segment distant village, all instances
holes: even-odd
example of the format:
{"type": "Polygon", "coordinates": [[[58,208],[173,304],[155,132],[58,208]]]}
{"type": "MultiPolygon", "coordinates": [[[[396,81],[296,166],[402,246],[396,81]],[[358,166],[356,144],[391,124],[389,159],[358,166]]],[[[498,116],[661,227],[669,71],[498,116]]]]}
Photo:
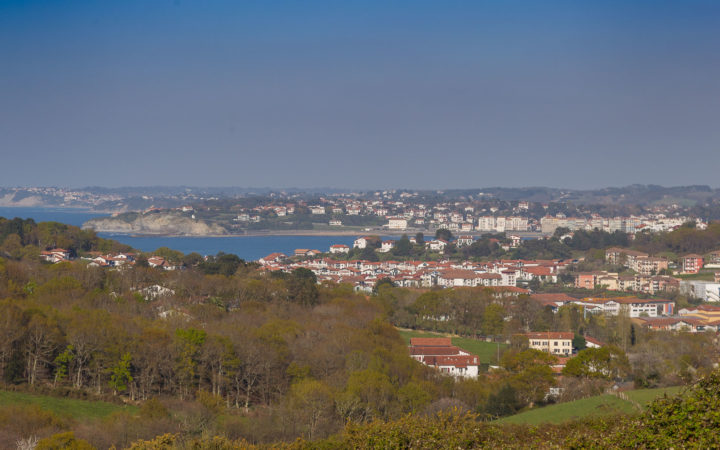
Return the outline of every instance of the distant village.
{"type": "Polygon", "coordinates": [[[519,237],[553,234],[559,228],[566,228],[571,231],[596,229],[609,232],[619,231],[626,233],[670,231],[691,220],[696,221],[698,228],[706,226],[702,219],[679,215],[677,207],[655,208],[654,212],[640,215],[605,217],[589,210],[582,216],[569,216],[562,212],[549,214],[550,205],[520,201],[500,206],[485,205],[482,201],[472,202],[438,202],[430,205],[413,201],[413,194],[400,194],[400,199],[384,198],[384,194],[377,193],[379,198],[362,200],[351,198],[320,198],[315,204],[307,202],[268,204],[242,209],[233,220],[240,223],[254,223],[301,214],[327,219],[326,226],[340,229],[360,223],[352,218],[365,217],[381,220],[376,228],[391,231],[403,231],[447,229],[456,233],[486,232],[495,233],[517,232],[519,237]]]}
{"type": "MultiPolygon", "coordinates": [[[[376,199],[358,199],[351,196],[321,197],[315,204],[302,201],[272,201],[234,211],[230,221],[236,224],[260,224],[281,221],[293,215],[313,217],[329,229],[357,229],[359,223],[372,225],[360,228],[371,233],[357,237],[351,245],[335,244],[326,249],[296,249],[292,254],[272,253],[256,261],[261,270],[270,273],[307,269],[315,275],[318,283],[341,283],[350,285],[358,293],[370,295],[384,284],[409,289],[477,288],[488,292],[499,301],[525,296],[545,309],[557,313],[564,307],[576,308],[584,314],[627,318],[645,329],[692,333],[720,331],[720,250],[704,254],[681,254],[671,258],[618,247],[605,248],[603,270],[581,271],[583,258],[549,259],[506,259],[499,257],[468,258],[461,251],[485,240],[506,252],[537,240],[572,238],[575,233],[594,230],[627,235],[631,239],[636,235],[676,230],[691,221],[694,229],[703,230],[709,225],[700,218],[681,215],[671,205],[646,214],[606,217],[590,212],[581,216],[552,210],[551,206],[520,201],[500,207],[480,207],[467,202],[437,202],[427,205],[412,200],[413,194],[400,194],[400,198],[386,198],[381,192],[376,199]],[[705,303],[679,309],[674,299],[679,294],[705,303]],[[416,253],[398,257],[397,246],[410,244],[416,253]],[[693,279],[692,275],[718,268],[711,279],[693,279]],[[425,240],[422,233],[435,231],[435,237],[425,240]]],[[[481,372],[478,357],[452,344],[450,338],[412,338],[408,351],[413,358],[450,376],[474,378],[481,372]]],[[[529,331],[522,336],[528,347],[555,355],[552,371],[559,374],[568,359],[577,354],[574,333],[529,331]]],[[[88,266],[120,270],[136,264],[138,256],[132,253],[91,253],[81,256],[88,266]]],[[[168,271],[184,269],[183,263],[155,255],[142,255],[147,267],[168,271]]],[[[187,203],[171,210],[194,219],[208,216],[212,208],[187,203]]],[[[43,251],[40,257],[51,264],[73,259],[67,250],[57,248],[43,251]]],[[[139,293],[149,300],[174,293],[168,286],[155,285],[139,293]]],[[[599,349],[605,344],[591,336],[583,336],[586,347],[599,349]]],[[[150,214],[167,210],[152,207],[144,212],[150,214]]]]}

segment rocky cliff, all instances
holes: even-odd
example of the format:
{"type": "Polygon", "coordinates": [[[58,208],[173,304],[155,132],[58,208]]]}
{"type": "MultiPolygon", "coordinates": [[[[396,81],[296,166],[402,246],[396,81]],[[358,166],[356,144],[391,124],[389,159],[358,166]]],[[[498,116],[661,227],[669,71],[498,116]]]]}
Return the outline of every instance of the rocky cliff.
{"type": "Polygon", "coordinates": [[[190,218],[181,214],[167,213],[152,213],[150,214],[141,214],[121,215],[116,217],[100,218],[93,219],[83,224],[83,228],[92,229],[99,232],[164,235],[187,236],[199,236],[228,235],[227,230],[220,225],[190,218]]]}

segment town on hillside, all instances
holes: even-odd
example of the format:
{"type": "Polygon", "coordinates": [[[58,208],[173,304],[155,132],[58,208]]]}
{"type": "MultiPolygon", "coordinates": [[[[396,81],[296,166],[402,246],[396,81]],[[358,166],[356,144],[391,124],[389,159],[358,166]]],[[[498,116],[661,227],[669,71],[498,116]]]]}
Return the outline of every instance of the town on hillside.
{"type": "MultiPolygon", "coordinates": [[[[368,295],[377,294],[383,286],[428,292],[454,289],[478,289],[501,303],[512,303],[526,297],[540,309],[556,316],[571,308],[584,316],[626,318],[641,329],[689,333],[720,332],[720,305],[712,305],[720,301],[720,251],[678,254],[663,252],[655,254],[617,245],[607,246],[604,250],[572,251],[569,258],[506,258],[501,256],[538,245],[579,250],[573,242],[591,238],[590,249],[603,242],[636,242],[649,232],[610,233],[596,229],[590,232],[565,228],[543,238],[516,239],[494,234],[462,234],[456,237],[449,229],[439,229],[434,238],[425,240],[422,233],[397,239],[366,235],[356,238],[352,245],[334,244],[327,249],[296,249],[292,255],[274,252],[256,261],[259,271],[270,276],[307,271],[318,284],[346,284],[357,294],[368,295]],[[491,250],[480,257],[466,251],[479,247],[491,250]]],[[[107,253],[88,251],[81,254],[62,248],[49,248],[40,252],[40,258],[48,264],[79,260],[90,267],[124,270],[139,265],[164,271],[181,271],[202,261],[208,262],[216,257],[195,255],[192,259],[170,249],[142,255],[131,251],[107,253]]],[[[425,341],[418,338],[410,342],[409,353],[417,360],[447,375],[472,378],[481,372],[479,357],[445,340],[425,341]]],[[[561,373],[567,361],[584,348],[603,347],[602,340],[586,333],[582,337],[583,347],[579,349],[575,333],[561,330],[549,332],[527,327],[521,335],[526,347],[554,355],[550,365],[554,372],[561,373]]],[[[136,292],[148,301],[174,295],[173,287],[154,284],[137,288],[136,292]]],[[[714,233],[717,227],[692,224],[658,236],[714,233]]],[[[450,320],[449,314],[438,313],[424,317],[437,323],[450,320]]],[[[482,339],[496,339],[486,335],[482,339]]]]}

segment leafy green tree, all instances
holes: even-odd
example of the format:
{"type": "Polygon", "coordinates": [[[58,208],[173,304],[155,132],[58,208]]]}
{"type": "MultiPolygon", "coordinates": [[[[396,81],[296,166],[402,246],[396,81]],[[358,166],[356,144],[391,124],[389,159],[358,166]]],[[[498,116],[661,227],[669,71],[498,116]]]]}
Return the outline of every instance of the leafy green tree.
{"type": "Polygon", "coordinates": [[[125,392],[133,379],[131,371],[132,356],[127,352],[122,355],[120,360],[116,366],[112,368],[110,383],[111,388],[116,392],[125,392]]]}
{"type": "Polygon", "coordinates": [[[452,232],[448,229],[444,228],[439,228],[441,229],[437,229],[435,235],[435,239],[441,239],[449,242],[450,241],[452,240],[453,236],[452,232]]]}
{"type": "Polygon", "coordinates": [[[160,247],[153,252],[154,255],[161,257],[168,261],[176,264],[181,262],[184,256],[183,253],[175,250],[173,250],[167,247],[160,247]]]}
{"type": "Polygon", "coordinates": [[[289,395],[291,405],[299,419],[305,432],[305,436],[311,440],[317,437],[318,432],[332,421],[334,410],[334,395],[330,387],[325,382],[309,379],[300,381],[292,386],[289,395]]]}
{"type": "Polygon", "coordinates": [[[394,282],[389,278],[385,277],[377,281],[373,289],[373,293],[378,294],[381,290],[382,288],[387,287],[392,288],[396,286],[394,282]]]}
{"type": "Polygon", "coordinates": [[[396,390],[387,375],[381,372],[371,369],[351,373],[347,381],[346,392],[352,396],[359,403],[361,414],[361,418],[364,420],[375,418],[386,418],[390,411],[393,400],[396,394],[396,390]]]}
{"type": "Polygon", "coordinates": [[[396,242],[394,247],[392,251],[394,255],[402,257],[410,255],[412,249],[412,245],[406,234],[403,234],[401,238],[396,242]]]}
{"type": "Polygon", "coordinates": [[[437,291],[429,291],[420,295],[411,306],[411,311],[417,315],[418,319],[423,320],[431,320],[435,321],[441,314],[443,306],[444,300],[441,294],[437,291]]]}
{"type": "Polygon", "coordinates": [[[139,255],[135,258],[135,267],[145,268],[149,268],[149,264],[147,256],[143,254],[139,255]]]}
{"type": "Polygon", "coordinates": [[[505,383],[498,391],[491,393],[486,403],[482,409],[482,412],[487,415],[494,418],[511,415],[517,412],[523,405],[518,399],[516,390],[512,386],[510,383],[505,383]]]}
{"type": "Polygon", "coordinates": [[[206,339],[207,335],[205,331],[191,328],[187,329],[177,329],[175,333],[176,342],[178,349],[178,354],[176,362],[176,371],[182,387],[181,393],[185,396],[188,395],[190,387],[195,383],[198,373],[199,354],[202,346],[206,339]]]}
{"type": "Polygon", "coordinates": [[[216,256],[208,258],[199,264],[199,268],[206,274],[210,275],[217,274],[224,275],[229,277],[235,274],[240,266],[244,265],[244,261],[234,254],[227,254],[223,252],[219,252],[216,256]]]}
{"type": "Polygon", "coordinates": [[[376,253],[374,248],[369,246],[366,246],[361,252],[359,256],[361,260],[366,260],[368,261],[375,262],[379,260],[377,253],[376,253]]]}
{"type": "Polygon", "coordinates": [[[87,441],[75,438],[74,432],[65,432],[63,433],[59,433],[46,438],[39,441],[35,447],[36,450],[95,450],[95,448],[87,441]]]}
{"type": "Polygon", "coordinates": [[[68,345],[54,360],[55,370],[54,387],[59,382],[67,378],[68,374],[69,367],[71,363],[74,358],[74,348],[72,345],[68,345]]]}
{"type": "Polygon", "coordinates": [[[550,365],[557,361],[557,357],[548,353],[534,349],[528,349],[521,351],[509,351],[504,354],[501,361],[502,366],[511,373],[510,382],[515,390],[518,399],[524,404],[528,404],[542,401],[551,386],[555,385],[555,379],[550,365]]]}
{"type": "Polygon", "coordinates": [[[311,270],[304,268],[298,268],[293,270],[287,282],[287,284],[290,300],[296,303],[308,306],[317,305],[319,294],[316,275],[311,270]]]}
{"type": "Polygon", "coordinates": [[[186,255],[182,258],[182,262],[184,266],[189,267],[194,267],[201,263],[203,260],[203,256],[196,252],[193,252],[186,255]]]}
{"type": "Polygon", "coordinates": [[[584,350],[586,347],[586,341],[583,335],[575,334],[574,339],[573,337],[572,344],[573,348],[579,351],[584,350]]]}
{"type": "Polygon", "coordinates": [[[398,390],[398,398],[403,407],[403,411],[410,413],[418,413],[429,404],[432,399],[431,391],[432,386],[415,381],[411,381],[403,386],[398,390]]]}
{"type": "Polygon", "coordinates": [[[483,315],[482,326],[483,334],[487,336],[496,336],[502,334],[504,326],[504,319],[505,313],[504,308],[500,305],[492,303],[486,307],[483,315]]]}
{"type": "Polygon", "coordinates": [[[581,351],[574,357],[569,360],[563,370],[563,375],[578,377],[612,379],[625,376],[629,373],[630,367],[629,362],[625,354],[618,348],[614,346],[606,346],[599,348],[587,348],[581,351]]]}

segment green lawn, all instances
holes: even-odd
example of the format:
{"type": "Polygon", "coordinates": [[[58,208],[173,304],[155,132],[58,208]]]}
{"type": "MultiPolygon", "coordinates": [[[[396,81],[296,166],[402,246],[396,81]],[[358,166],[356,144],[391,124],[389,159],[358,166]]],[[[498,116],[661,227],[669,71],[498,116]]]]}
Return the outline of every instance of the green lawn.
{"type": "Polygon", "coordinates": [[[74,419],[96,419],[103,418],[114,412],[121,411],[126,411],[132,414],[136,413],[138,408],[130,405],[126,406],[100,401],[90,401],[66,398],[61,398],[43,395],[38,395],[25,393],[0,390],[0,407],[7,405],[18,404],[28,405],[29,404],[35,404],[60,416],[72,417],[74,419]]]}
{"type": "MultiPolygon", "coordinates": [[[[411,337],[451,337],[452,344],[470,353],[478,356],[481,363],[488,364],[495,364],[498,351],[498,343],[487,342],[468,338],[454,337],[438,333],[410,330],[398,330],[400,334],[409,346],[411,337]]],[[[506,345],[501,343],[499,345],[500,353],[506,345]]]]}
{"type": "Polygon", "coordinates": [[[526,424],[535,425],[543,423],[561,423],[572,420],[587,417],[618,414],[630,414],[637,413],[636,408],[629,402],[620,399],[611,395],[604,394],[599,396],[533,409],[511,416],[503,418],[496,422],[503,423],[526,424]]]}
{"type": "MultiPolygon", "coordinates": [[[[632,403],[611,395],[605,394],[597,396],[565,403],[561,403],[529,410],[515,415],[499,419],[498,423],[528,424],[533,425],[544,423],[561,423],[571,420],[589,417],[616,414],[635,414],[639,412],[632,403]]],[[[680,392],[682,387],[669,387],[671,388],[648,389],[625,391],[626,395],[632,400],[644,406],[650,403],[657,398],[666,394],[670,396],[680,392]]]]}
{"type": "Polygon", "coordinates": [[[652,389],[641,389],[624,392],[632,400],[642,405],[647,405],[657,398],[661,397],[666,394],[669,396],[673,396],[679,394],[683,388],[682,386],[652,389]]]}
{"type": "Polygon", "coordinates": [[[693,280],[710,281],[714,281],[714,276],[715,270],[702,270],[695,274],[680,274],[672,275],[678,278],[685,280],[693,280]]]}

